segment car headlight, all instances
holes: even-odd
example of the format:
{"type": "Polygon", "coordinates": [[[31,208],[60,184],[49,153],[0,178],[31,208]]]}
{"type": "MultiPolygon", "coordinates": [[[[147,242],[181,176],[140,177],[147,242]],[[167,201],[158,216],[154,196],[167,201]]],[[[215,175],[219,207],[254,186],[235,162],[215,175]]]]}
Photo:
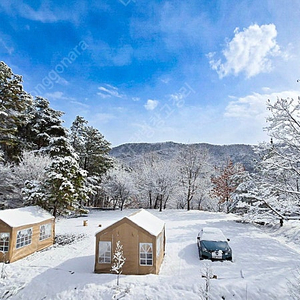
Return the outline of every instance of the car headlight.
{"type": "Polygon", "coordinates": [[[203,246],[202,245],[202,249],[204,252],[208,252],[208,250],[203,246]]]}
{"type": "Polygon", "coordinates": [[[225,255],[231,254],[231,249],[227,249],[224,251],[225,255]]]}

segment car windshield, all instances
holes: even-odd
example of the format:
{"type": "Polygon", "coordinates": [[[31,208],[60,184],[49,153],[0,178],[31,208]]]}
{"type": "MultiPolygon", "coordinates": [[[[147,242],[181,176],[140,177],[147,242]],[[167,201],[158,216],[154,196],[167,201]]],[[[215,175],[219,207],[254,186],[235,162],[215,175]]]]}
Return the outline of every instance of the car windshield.
{"type": "Polygon", "coordinates": [[[212,251],[220,250],[225,251],[229,249],[228,243],[225,241],[208,241],[204,240],[206,241],[201,241],[201,242],[206,249],[212,251]]]}

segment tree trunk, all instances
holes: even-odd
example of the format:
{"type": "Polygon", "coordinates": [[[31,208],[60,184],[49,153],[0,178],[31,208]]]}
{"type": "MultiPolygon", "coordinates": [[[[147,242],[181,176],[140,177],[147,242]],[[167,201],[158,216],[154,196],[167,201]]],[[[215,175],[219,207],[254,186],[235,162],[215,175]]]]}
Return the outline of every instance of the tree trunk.
{"type": "Polygon", "coordinates": [[[164,196],[160,195],[159,207],[159,211],[162,212],[162,207],[163,197],[164,196]]]}
{"type": "Polygon", "coordinates": [[[152,194],[150,190],[149,193],[149,208],[152,209],[152,194]]]}
{"type": "Polygon", "coordinates": [[[158,205],[159,196],[157,195],[155,200],[154,207],[152,208],[157,209],[158,205]]]}
{"type": "Polygon", "coordinates": [[[54,205],[53,214],[54,218],[56,218],[57,212],[57,206],[56,202],[58,201],[55,201],[54,205]]]}
{"type": "Polygon", "coordinates": [[[187,211],[191,210],[190,209],[190,200],[188,198],[187,203],[187,211]]]}

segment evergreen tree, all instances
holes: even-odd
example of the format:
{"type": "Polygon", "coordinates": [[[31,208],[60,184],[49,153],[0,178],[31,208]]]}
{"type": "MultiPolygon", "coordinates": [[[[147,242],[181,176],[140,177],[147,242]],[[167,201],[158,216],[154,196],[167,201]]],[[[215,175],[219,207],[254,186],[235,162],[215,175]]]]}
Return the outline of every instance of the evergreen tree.
{"type": "Polygon", "coordinates": [[[86,132],[86,126],[88,122],[82,117],[78,116],[77,116],[73,123],[72,122],[70,137],[70,142],[72,146],[82,160],[85,156],[85,152],[86,132]]]}
{"type": "Polygon", "coordinates": [[[82,117],[77,116],[71,127],[71,132],[70,137],[71,143],[79,157],[80,162],[80,166],[87,171],[89,176],[101,176],[106,173],[106,171],[112,167],[112,160],[108,156],[110,149],[110,144],[99,131],[99,130],[91,126],[86,125],[88,122],[82,117]]]}
{"type": "Polygon", "coordinates": [[[110,143],[104,139],[104,136],[100,133],[98,129],[88,126],[86,129],[85,155],[81,160],[81,166],[90,173],[88,175],[95,175],[100,176],[106,173],[106,171],[112,167],[112,159],[108,156],[110,149],[110,143]]]}
{"type": "Polygon", "coordinates": [[[85,204],[88,193],[86,177],[87,173],[80,167],[78,156],[70,143],[68,131],[62,124],[61,117],[63,113],[52,109],[49,105],[49,101],[40,97],[36,97],[34,104],[34,117],[30,124],[31,140],[34,148],[40,152],[49,154],[52,160],[51,164],[46,169],[46,179],[42,182],[34,180],[27,182],[24,191],[25,199],[27,203],[33,204],[37,204],[52,212],[54,216],[68,213],[78,210],[85,204]]]}
{"type": "Polygon", "coordinates": [[[32,103],[31,96],[23,90],[22,81],[22,77],[18,75],[13,74],[12,70],[3,62],[0,62],[0,147],[4,154],[5,161],[17,161],[24,147],[23,129],[25,128],[30,118],[29,109],[32,103]]]}
{"type": "Polygon", "coordinates": [[[59,157],[55,158],[52,164],[46,169],[47,173],[47,178],[44,186],[46,190],[45,196],[47,209],[53,212],[53,216],[64,214],[80,210],[82,208],[82,204],[86,201],[88,191],[86,187],[86,172],[80,168],[77,161],[71,156],[67,156],[63,157],[59,157]]]}
{"type": "Polygon", "coordinates": [[[62,126],[62,122],[61,118],[63,114],[63,112],[52,109],[48,100],[44,98],[40,97],[36,97],[33,102],[31,113],[32,117],[30,121],[27,125],[27,129],[26,131],[27,135],[27,139],[30,145],[30,149],[34,150],[38,150],[41,152],[49,152],[50,148],[49,148],[52,138],[67,137],[67,133],[66,129],[62,126]]]}
{"type": "Polygon", "coordinates": [[[100,186],[101,186],[102,177],[113,165],[112,159],[109,157],[110,145],[104,138],[104,137],[99,131],[99,130],[87,125],[87,121],[83,117],[77,116],[71,127],[70,139],[71,143],[79,157],[79,163],[80,167],[87,171],[88,176],[87,180],[90,193],[90,198],[88,202],[91,205],[97,206],[101,203],[103,203],[103,192],[100,186]]]}

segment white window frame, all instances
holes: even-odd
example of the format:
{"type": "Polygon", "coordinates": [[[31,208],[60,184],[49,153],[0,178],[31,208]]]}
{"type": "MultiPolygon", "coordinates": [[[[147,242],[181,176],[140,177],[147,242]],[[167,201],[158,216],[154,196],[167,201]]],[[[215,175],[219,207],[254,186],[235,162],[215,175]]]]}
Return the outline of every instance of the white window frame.
{"type": "Polygon", "coordinates": [[[151,243],[139,243],[139,260],[140,266],[152,266],[153,264],[153,244],[151,243]]]}
{"type": "Polygon", "coordinates": [[[98,262],[101,264],[110,264],[111,262],[111,241],[99,241],[99,253],[98,262]]]}
{"type": "Polygon", "coordinates": [[[16,245],[16,249],[19,249],[29,245],[32,243],[32,238],[33,228],[31,227],[32,228],[28,228],[21,230],[20,229],[17,233],[16,245]]]}
{"type": "Polygon", "coordinates": [[[0,235],[0,252],[6,253],[10,250],[9,249],[10,233],[6,232],[1,232],[0,235]]]}
{"type": "Polygon", "coordinates": [[[39,239],[40,241],[45,240],[51,237],[52,235],[52,225],[51,223],[48,223],[40,225],[40,234],[39,239]]]}

